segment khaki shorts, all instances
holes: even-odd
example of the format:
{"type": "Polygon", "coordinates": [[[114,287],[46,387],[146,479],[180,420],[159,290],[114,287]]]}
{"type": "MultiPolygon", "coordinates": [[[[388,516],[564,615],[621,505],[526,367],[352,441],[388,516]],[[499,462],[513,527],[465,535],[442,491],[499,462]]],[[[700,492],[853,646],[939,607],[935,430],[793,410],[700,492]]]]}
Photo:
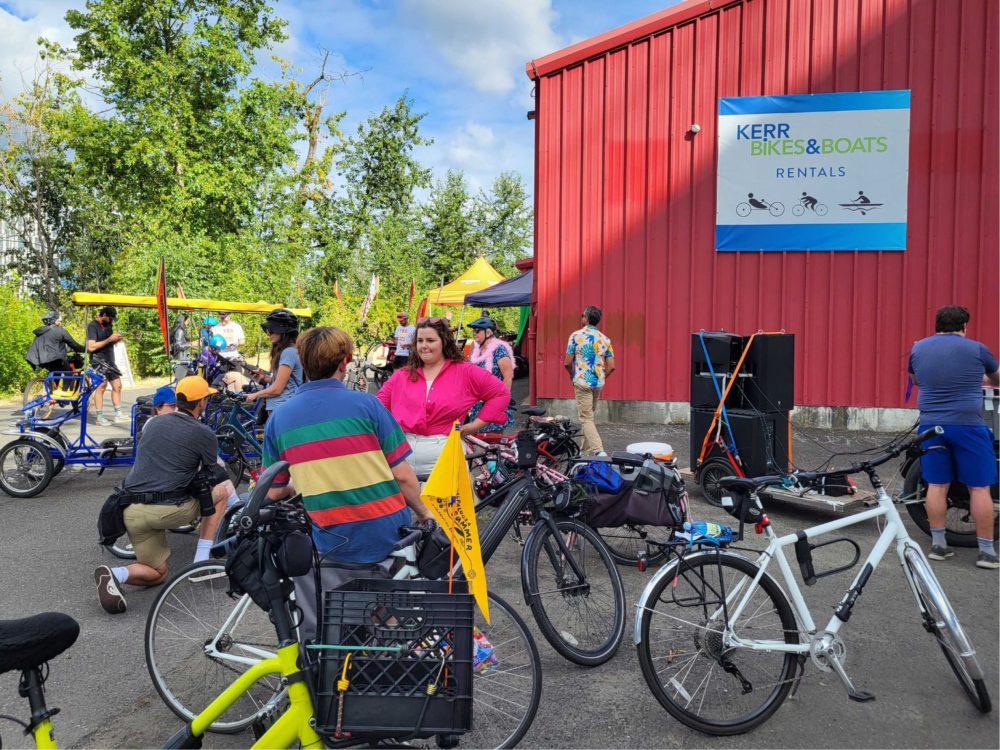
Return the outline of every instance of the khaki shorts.
{"type": "Polygon", "coordinates": [[[166,529],[176,528],[193,522],[199,516],[199,505],[197,500],[191,499],[177,505],[171,504],[131,504],[124,509],[124,522],[138,562],[157,569],[166,562],[171,553],[166,540],[166,529]]]}

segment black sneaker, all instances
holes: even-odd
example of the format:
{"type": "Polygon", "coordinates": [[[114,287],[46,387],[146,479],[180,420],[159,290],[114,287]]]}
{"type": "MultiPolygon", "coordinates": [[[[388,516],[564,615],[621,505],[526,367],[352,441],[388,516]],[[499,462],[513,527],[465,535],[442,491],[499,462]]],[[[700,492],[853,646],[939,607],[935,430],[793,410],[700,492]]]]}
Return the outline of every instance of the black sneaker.
{"type": "Polygon", "coordinates": [[[954,553],[949,547],[932,546],[928,556],[929,560],[942,561],[954,556],[954,553]]]}
{"type": "Polygon", "coordinates": [[[104,610],[110,614],[118,614],[126,611],[126,601],[118,586],[117,582],[110,567],[106,565],[96,567],[94,574],[98,597],[104,610]]]}
{"type": "Polygon", "coordinates": [[[981,568],[990,569],[995,569],[1000,568],[1000,559],[997,554],[993,554],[986,552],[979,552],[977,559],[976,566],[981,568]]]}

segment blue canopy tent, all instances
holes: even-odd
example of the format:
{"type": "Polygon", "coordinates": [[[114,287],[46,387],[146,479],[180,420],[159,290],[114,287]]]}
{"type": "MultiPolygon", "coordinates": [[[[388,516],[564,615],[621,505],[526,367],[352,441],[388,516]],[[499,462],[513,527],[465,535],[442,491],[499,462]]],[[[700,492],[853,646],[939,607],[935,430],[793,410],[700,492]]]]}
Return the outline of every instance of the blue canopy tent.
{"type": "Polygon", "coordinates": [[[517,276],[494,285],[486,289],[466,295],[465,300],[466,305],[482,308],[487,307],[530,307],[533,284],[533,271],[530,270],[517,276]]]}
{"type": "Polygon", "coordinates": [[[515,344],[519,344],[527,326],[532,298],[533,284],[533,271],[529,270],[517,276],[506,280],[486,289],[466,295],[464,304],[479,308],[516,307],[520,308],[520,317],[515,344]]]}

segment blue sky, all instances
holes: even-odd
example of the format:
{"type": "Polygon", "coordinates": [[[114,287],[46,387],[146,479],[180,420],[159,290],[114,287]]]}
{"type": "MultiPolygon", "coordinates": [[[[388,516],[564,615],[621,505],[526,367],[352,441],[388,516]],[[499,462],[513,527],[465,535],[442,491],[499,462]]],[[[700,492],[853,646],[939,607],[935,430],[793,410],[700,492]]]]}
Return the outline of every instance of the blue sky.
{"type": "MultiPolygon", "coordinates": [[[[532,108],[531,83],[524,73],[525,62],[676,4],[677,0],[315,0],[271,0],[277,14],[288,21],[289,39],[273,52],[301,69],[300,80],[314,78],[324,49],[331,53],[328,70],[355,74],[329,87],[327,112],[346,111],[345,129],[352,133],[357,124],[405,93],[413,99],[415,111],[427,114],[422,124],[422,133],[435,141],[422,149],[417,157],[441,180],[448,169],[462,169],[473,189],[485,188],[500,171],[519,171],[530,191],[532,181],[533,127],[525,115],[532,108]]],[[[23,78],[30,78],[36,58],[35,39],[41,34],[68,45],[73,37],[62,18],[68,8],[84,8],[84,0],[0,0],[0,98],[7,99],[21,88],[23,78]]],[[[264,78],[277,78],[277,66],[264,55],[258,69],[264,78]]]]}

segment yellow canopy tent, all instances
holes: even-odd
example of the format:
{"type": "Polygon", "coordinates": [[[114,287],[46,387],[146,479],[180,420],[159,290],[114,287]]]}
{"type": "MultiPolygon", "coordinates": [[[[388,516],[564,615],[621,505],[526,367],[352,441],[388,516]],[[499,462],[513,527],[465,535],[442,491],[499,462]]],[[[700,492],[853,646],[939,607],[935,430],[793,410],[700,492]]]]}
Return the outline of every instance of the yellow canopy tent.
{"type": "MultiPolygon", "coordinates": [[[[167,298],[167,309],[195,311],[207,311],[258,314],[267,314],[283,305],[261,302],[251,303],[190,298],[175,298],[167,298]]],[[[72,295],[72,303],[77,306],[104,306],[146,308],[156,309],[156,297],[77,292],[72,295]]],[[[292,313],[301,318],[312,318],[312,308],[291,308],[292,313]]]]}
{"type": "Polygon", "coordinates": [[[428,301],[431,305],[452,306],[464,306],[465,295],[485,289],[505,280],[505,277],[495,270],[484,258],[480,257],[466,271],[453,281],[429,292],[428,301]]]}

